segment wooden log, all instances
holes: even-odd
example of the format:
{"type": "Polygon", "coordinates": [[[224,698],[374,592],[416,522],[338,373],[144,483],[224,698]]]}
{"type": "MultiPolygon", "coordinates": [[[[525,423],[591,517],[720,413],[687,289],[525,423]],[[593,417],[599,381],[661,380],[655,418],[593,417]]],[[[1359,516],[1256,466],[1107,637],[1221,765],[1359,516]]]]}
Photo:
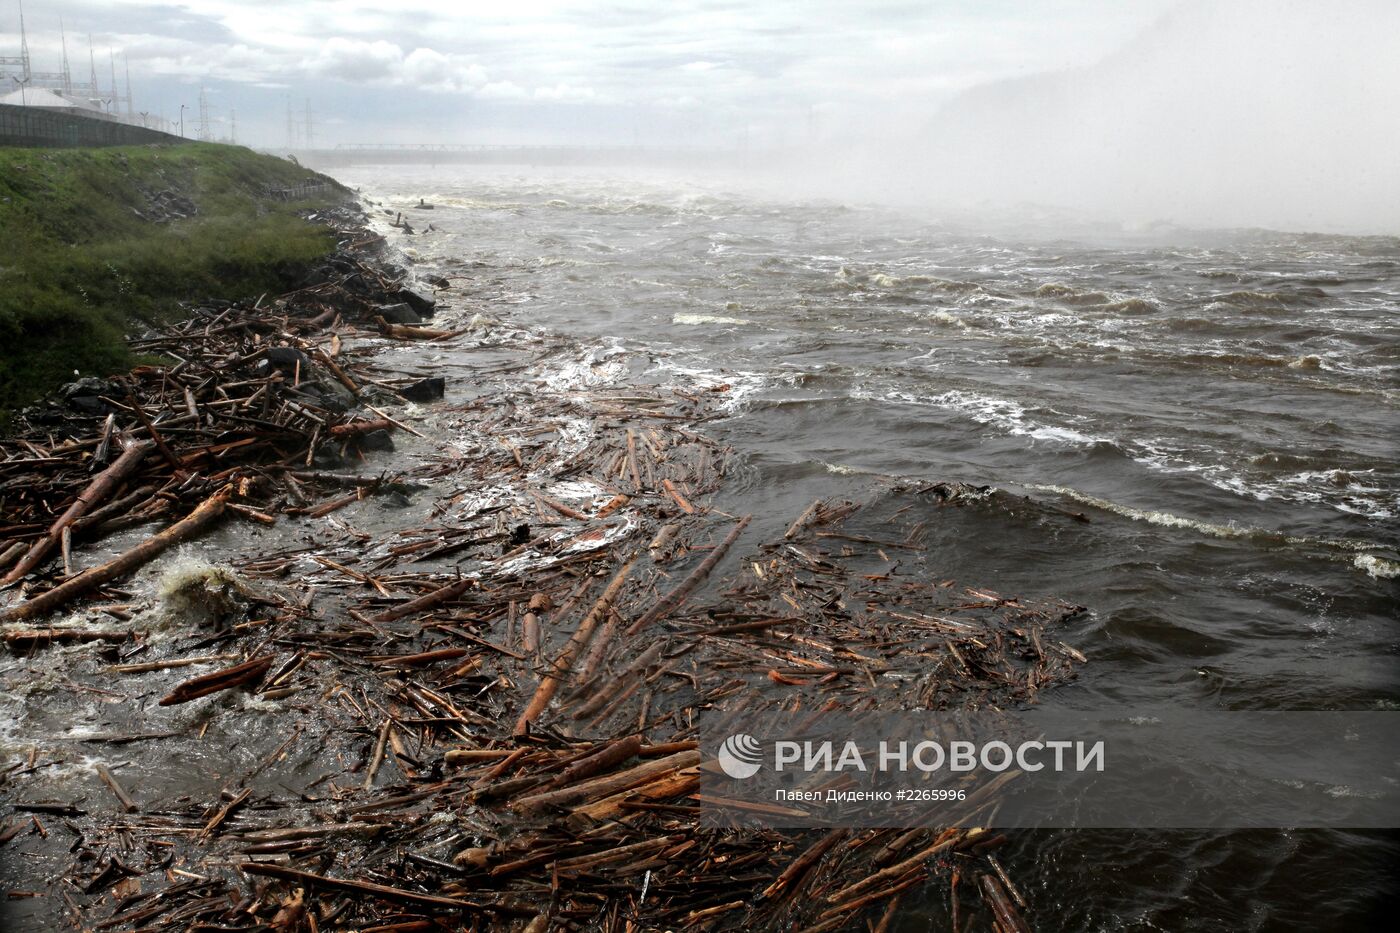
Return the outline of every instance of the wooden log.
{"type": "Polygon", "coordinates": [[[778,894],[793,888],[802,878],[812,866],[816,864],[834,845],[847,837],[848,831],[844,829],[837,829],[829,833],[806,850],[785,869],[761,894],[766,898],[772,898],[778,894]]]}
{"type": "Polygon", "coordinates": [[[660,600],[627,630],[627,636],[633,636],[652,623],[666,616],[680,606],[684,601],[709,575],[724,555],[735,542],[751,520],[751,515],[744,515],[723,540],[711,552],[677,587],[660,600]]]}
{"type": "Polygon", "coordinates": [[[552,790],[522,798],[512,803],[510,808],[521,813],[535,812],[548,807],[601,798],[657,779],[670,773],[697,766],[701,759],[701,753],[697,749],[678,753],[664,758],[648,761],[627,770],[569,786],[552,790]]]}
{"type": "Polygon", "coordinates": [[[1030,933],[1029,927],[1016,909],[1007,893],[997,878],[989,874],[981,874],[978,879],[982,893],[993,915],[996,927],[999,933],[1030,933]]]}
{"type": "Polygon", "coordinates": [[[574,783],[615,766],[637,755],[641,748],[642,740],[640,735],[633,735],[609,743],[600,749],[576,761],[562,772],[553,782],[554,786],[560,787],[574,783]]]}
{"type": "Polygon", "coordinates": [[[514,732],[515,736],[525,734],[532,723],[545,709],[555,694],[563,677],[569,673],[576,658],[588,640],[597,624],[607,613],[623,587],[633,566],[633,561],[629,560],[614,577],[553,663],[550,671],[543,676],[532,699],[518,720],[514,732]]]}
{"type": "Polygon", "coordinates": [[[125,516],[137,511],[149,502],[157,490],[157,485],[147,484],[139,487],[128,494],[90,511],[74,521],[70,527],[75,535],[86,536],[88,530],[118,516],[125,516]]]}
{"type": "Polygon", "coordinates": [[[251,794],[251,788],[243,788],[211,816],[199,833],[197,838],[202,840],[211,837],[233,812],[245,802],[251,794]]]}
{"type": "Polygon", "coordinates": [[[33,570],[60,541],[63,531],[96,505],[111,495],[135,470],[154,445],[148,441],[133,444],[125,449],[119,458],[92,481],[62,515],[53,524],[46,535],[34,543],[25,555],[0,581],[0,585],[13,582],[33,570]]]}
{"type": "Polygon", "coordinates": [[[626,494],[619,493],[613,497],[598,510],[593,517],[596,519],[600,519],[610,514],[617,509],[627,504],[630,500],[626,494]]]}
{"type": "Polygon", "coordinates": [[[1005,889],[1012,897],[1019,908],[1026,909],[1028,905],[1026,900],[1017,887],[1013,883],[1003,867],[995,856],[988,854],[984,858],[993,868],[1005,889]]]}
{"type": "Polygon", "coordinates": [[[374,319],[382,335],[397,339],[416,340],[438,340],[458,336],[465,331],[450,331],[410,325],[392,324],[382,317],[377,315],[374,319]]]}
{"type": "Polygon", "coordinates": [[[649,554],[654,562],[660,562],[665,555],[666,550],[679,531],[679,524],[669,524],[662,527],[653,538],[648,546],[649,554]]]}
{"type": "Polygon", "coordinates": [[[482,905],[461,899],[421,893],[368,882],[339,879],[274,864],[259,862],[246,862],[239,865],[239,870],[247,874],[274,878],[304,884],[365,895],[392,902],[456,910],[482,910],[482,905]]]}
{"type": "Polygon", "coordinates": [[[382,623],[392,622],[412,614],[429,609],[460,596],[476,584],[475,579],[463,578],[452,583],[434,590],[424,595],[387,610],[374,617],[374,621],[382,623]]]}
{"type": "Polygon", "coordinates": [[[899,894],[916,884],[923,882],[928,876],[928,870],[919,868],[911,872],[902,880],[885,888],[859,896],[853,900],[840,903],[825,911],[821,916],[827,918],[858,911],[872,904],[886,900],[899,894]]]}
{"type": "Polygon", "coordinates": [[[603,865],[631,859],[639,855],[645,854],[663,849],[683,839],[683,835],[671,835],[620,846],[601,851],[559,860],[554,866],[562,873],[575,873],[603,865]]]}
{"type": "Polygon", "coordinates": [[[12,650],[21,650],[53,644],[67,644],[97,641],[124,641],[136,637],[134,632],[123,630],[102,630],[82,628],[45,628],[41,629],[23,629],[7,631],[4,635],[4,641],[12,650]]]}
{"type": "Polygon", "coordinates": [[[106,564],[89,569],[48,591],[0,612],[0,622],[9,623],[26,620],[59,608],[82,594],[127,574],[150,561],[170,547],[196,536],[223,514],[227,502],[233,492],[233,485],[226,485],[199,505],[187,516],[106,564]]]}
{"type": "Polygon", "coordinates": [[[829,903],[837,904],[852,900],[862,892],[883,882],[892,882],[901,878],[936,854],[950,848],[963,837],[963,831],[954,829],[944,833],[931,845],[921,850],[911,857],[868,876],[828,896],[829,903]]]}
{"type": "Polygon", "coordinates": [[[582,513],[551,498],[539,493],[534,494],[536,499],[553,510],[568,518],[581,521],[588,521],[590,517],[582,513]]]}
{"type": "Polygon", "coordinates": [[[164,670],[231,659],[236,656],[224,655],[207,655],[148,662],[114,665],[109,669],[115,673],[130,674],[164,670]]]}
{"type": "Polygon", "coordinates": [[[665,479],[662,483],[663,487],[675,502],[682,510],[685,514],[692,514],[696,511],[695,507],[684,498],[676,488],[673,482],[669,479],[665,479]]]}
{"type": "Polygon", "coordinates": [[[95,764],[94,769],[102,780],[111,790],[121,804],[125,812],[132,813],[139,811],[138,806],[105,765],[95,764]]]}
{"type": "Polygon", "coordinates": [[[192,678],[179,684],[166,696],[159,701],[159,705],[166,706],[181,704],[207,695],[253,682],[264,676],[274,660],[273,655],[265,655],[234,666],[192,678]]]}
{"type": "Polygon", "coordinates": [[[692,911],[685,916],[681,922],[683,926],[692,926],[701,924],[723,913],[748,907],[748,902],[741,899],[702,909],[692,911]]]}
{"type": "Polygon", "coordinates": [[[351,378],[335,361],[331,356],[318,347],[314,353],[315,358],[329,369],[338,381],[355,396],[360,395],[360,389],[351,378]]]}
{"type": "Polygon", "coordinates": [[[514,754],[515,749],[451,749],[444,754],[444,762],[450,765],[471,764],[486,761],[498,761],[514,754]]]}
{"type": "Polygon", "coordinates": [[[805,526],[815,512],[822,505],[822,500],[818,499],[812,502],[794,521],[789,527],[784,534],[784,539],[791,539],[805,526]]]}
{"type": "Polygon", "coordinates": [[[452,660],[472,654],[469,649],[458,647],[448,647],[428,651],[405,655],[375,657],[370,659],[375,665],[383,667],[406,668],[428,665],[445,660],[452,660]]]}
{"type": "Polygon", "coordinates": [[[565,824],[576,831],[580,831],[593,823],[616,819],[631,805],[650,800],[661,800],[689,795],[699,787],[700,779],[695,768],[670,772],[653,781],[630,788],[611,796],[575,807],[565,824]]]}
{"type": "Polygon", "coordinates": [[[328,431],[331,436],[338,437],[345,437],[368,433],[378,430],[389,430],[394,426],[391,420],[384,418],[377,419],[362,419],[331,426],[328,431]]]}
{"type": "Polygon", "coordinates": [[[0,571],[8,566],[18,557],[29,549],[22,541],[14,541],[2,552],[0,552],[0,571]]]}

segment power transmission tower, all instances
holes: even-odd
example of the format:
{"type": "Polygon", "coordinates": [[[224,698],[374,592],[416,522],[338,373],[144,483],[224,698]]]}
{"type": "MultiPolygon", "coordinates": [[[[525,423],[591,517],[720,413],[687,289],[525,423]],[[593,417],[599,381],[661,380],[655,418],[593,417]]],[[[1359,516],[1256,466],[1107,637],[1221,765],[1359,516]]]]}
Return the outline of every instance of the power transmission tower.
{"type": "Polygon", "coordinates": [[[230,108],[230,143],[237,144],[237,123],[236,110],[230,108]]]}
{"type": "Polygon", "coordinates": [[[305,126],[304,135],[304,147],[309,150],[313,148],[314,129],[312,112],[309,97],[305,102],[305,111],[304,122],[305,126]]]}
{"type": "Polygon", "coordinates": [[[0,83],[10,79],[23,88],[44,88],[71,93],[73,88],[68,62],[66,44],[66,34],[62,34],[62,20],[60,19],[64,65],[62,71],[51,72],[34,70],[27,39],[27,22],[21,5],[20,10],[20,55],[0,57],[0,83]]]}
{"type": "Polygon", "coordinates": [[[207,96],[205,87],[201,85],[199,100],[199,118],[197,134],[199,140],[207,142],[212,140],[212,136],[210,126],[207,96]]]}
{"type": "Polygon", "coordinates": [[[100,101],[101,95],[99,90],[95,66],[95,53],[93,47],[91,34],[88,35],[90,59],[90,77],[89,92],[92,99],[100,101]]]}
{"type": "Polygon", "coordinates": [[[71,94],[73,89],[69,59],[66,44],[66,32],[62,18],[60,16],[60,29],[62,53],[62,80],[63,90],[65,94],[71,94]]]}
{"type": "Polygon", "coordinates": [[[114,53],[109,46],[110,86],[111,113],[117,113],[122,111],[121,104],[127,104],[126,112],[129,112],[129,95],[123,96],[119,91],[115,66],[115,58],[114,53]]]}
{"type": "Polygon", "coordinates": [[[289,95],[286,100],[287,140],[287,146],[288,150],[293,150],[297,148],[297,127],[289,95]]]}
{"type": "Polygon", "coordinates": [[[29,49],[27,43],[27,32],[25,24],[23,6],[21,1],[19,7],[19,12],[21,36],[21,48],[20,61],[23,79],[27,82],[31,77],[31,66],[29,49]]]}
{"type": "Polygon", "coordinates": [[[128,117],[135,116],[134,103],[132,97],[129,64],[129,58],[124,50],[124,61],[126,97],[126,112],[128,117]]]}
{"type": "MultiPolygon", "coordinates": [[[[19,56],[8,56],[0,57],[0,82],[8,78],[16,82],[20,87],[22,92],[29,84],[32,78],[27,41],[27,33],[21,3],[20,10],[20,24],[21,46],[19,56]]],[[[5,90],[11,89],[6,85],[5,90]]]]}

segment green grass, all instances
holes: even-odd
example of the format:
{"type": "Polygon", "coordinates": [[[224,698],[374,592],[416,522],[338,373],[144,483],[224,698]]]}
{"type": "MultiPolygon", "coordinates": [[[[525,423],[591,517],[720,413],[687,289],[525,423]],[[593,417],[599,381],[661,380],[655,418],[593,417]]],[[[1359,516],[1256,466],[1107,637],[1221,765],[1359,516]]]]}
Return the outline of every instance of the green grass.
{"type": "Polygon", "coordinates": [[[332,233],[297,216],[300,210],[346,201],[350,194],[339,187],[316,201],[284,202],[267,196],[266,189],[320,179],[314,173],[281,159],[230,146],[191,143],[182,145],[60,150],[0,148],[0,417],[79,375],[108,375],[132,365],[124,336],[141,325],[171,318],[181,302],[209,298],[236,299],[285,290],[312,264],[334,249],[332,233]],[[153,197],[167,190],[197,206],[196,216],[158,224],[136,214],[151,211],[153,197]]]}

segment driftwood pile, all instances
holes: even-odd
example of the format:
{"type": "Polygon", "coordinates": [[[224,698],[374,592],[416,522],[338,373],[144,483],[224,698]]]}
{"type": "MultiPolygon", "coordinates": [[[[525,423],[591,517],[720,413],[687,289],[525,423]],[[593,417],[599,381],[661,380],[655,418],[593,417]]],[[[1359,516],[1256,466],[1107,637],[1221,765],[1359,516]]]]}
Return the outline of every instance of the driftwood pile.
{"type": "MultiPolygon", "coordinates": [[[[15,622],[40,617],[133,571],[171,546],[199,534],[227,512],[267,525],[276,519],[249,503],[265,498],[267,488],[292,486],[302,499],[325,495],[312,469],[318,456],[339,460],[366,445],[381,445],[396,423],[372,405],[403,400],[393,388],[358,373],[343,355],[341,334],[355,332],[345,322],[363,319],[383,302],[394,301],[401,290],[354,255],[377,241],[351,228],[334,265],[350,270],[268,302],[195,309],[188,320],[132,343],[135,351],[172,360],[174,365],[144,365],[115,380],[84,378],[66,387],[58,400],[24,411],[11,438],[0,442],[0,586],[24,581],[27,598],[0,610],[0,621],[15,622]],[[108,562],[78,570],[73,549],[151,522],[174,522],[161,532],[108,562]],[[37,594],[25,578],[59,556],[60,582],[37,594]]],[[[97,639],[99,632],[47,632],[46,640],[97,639]]],[[[7,640],[33,641],[29,632],[9,632],[7,640]]],[[[335,500],[308,509],[330,508],[335,500]]]]}
{"type": "Polygon", "coordinates": [[[700,752],[694,717],[703,710],[939,709],[1025,703],[1072,676],[1082,657],[1056,634],[1078,607],[1023,602],[944,581],[926,561],[922,521],[979,490],[957,485],[883,488],[862,502],[821,501],[772,522],[719,510],[729,452],[701,431],[729,387],[631,381],[625,356],[580,356],[565,342],[514,332],[516,360],[478,369],[474,400],[434,406],[428,422],[391,407],[406,381],[376,370],[352,320],[373,320],[373,300],[326,282],[263,305],[203,313],[141,346],[181,362],[140,369],[99,401],[110,411],[35,426],[0,447],[0,501],[9,578],[29,587],[3,610],[12,649],[38,653],[54,641],[112,640],[101,687],[129,707],[138,730],[108,740],[199,755],[221,741],[244,749],[253,725],[264,732],[254,766],[228,767],[217,794],[163,799],[144,795],[139,768],[100,770],[104,799],[40,800],[26,788],[39,754],[0,774],[13,813],[0,826],[7,847],[68,826],[66,872],[39,894],[82,929],[131,930],[890,929],[902,905],[949,912],[953,929],[1025,930],[1032,907],[993,854],[1005,837],[985,829],[719,832],[697,828],[700,752]],[[251,594],[243,615],[225,627],[152,646],[127,624],[140,598],[115,588],[139,564],[223,518],[285,528],[280,547],[228,558],[251,594]],[[401,467],[396,487],[427,492],[412,526],[366,532],[362,499],[387,483],[382,468],[350,469],[368,432],[414,430],[430,452],[401,467]],[[80,569],[82,551],[112,532],[156,522],[164,529],[111,560],[80,569]],[[53,627],[44,617],[82,597],[111,624],[53,627]],[[209,704],[204,725],[191,728],[172,716],[187,703],[209,704]],[[276,346],[280,363],[256,370],[276,346]]]}

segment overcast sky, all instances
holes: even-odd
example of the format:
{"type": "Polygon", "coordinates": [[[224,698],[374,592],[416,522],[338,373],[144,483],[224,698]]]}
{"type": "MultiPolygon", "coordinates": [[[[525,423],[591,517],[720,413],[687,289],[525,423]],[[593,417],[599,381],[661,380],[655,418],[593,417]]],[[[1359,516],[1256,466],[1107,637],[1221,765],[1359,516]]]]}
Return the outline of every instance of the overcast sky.
{"type": "MultiPolygon", "coordinates": [[[[271,147],[287,143],[287,101],[300,113],[310,99],[317,144],[358,141],[560,141],[734,145],[747,132],[755,145],[852,134],[926,118],[955,91],[989,79],[1090,64],[1121,45],[1170,6],[1169,0],[848,0],[780,0],[569,3],[546,0],[405,0],[389,3],[276,0],[191,0],[169,4],[131,0],[27,0],[25,14],[35,69],[58,69],[60,15],[67,29],[74,76],[87,79],[87,34],[93,35],[101,84],[109,83],[108,48],[129,59],[137,108],[176,117],[181,103],[196,105],[200,84],[207,85],[212,116],[222,122],[236,108],[240,140],[271,147]]],[[[3,55],[18,53],[18,0],[0,0],[3,55]]]]}

